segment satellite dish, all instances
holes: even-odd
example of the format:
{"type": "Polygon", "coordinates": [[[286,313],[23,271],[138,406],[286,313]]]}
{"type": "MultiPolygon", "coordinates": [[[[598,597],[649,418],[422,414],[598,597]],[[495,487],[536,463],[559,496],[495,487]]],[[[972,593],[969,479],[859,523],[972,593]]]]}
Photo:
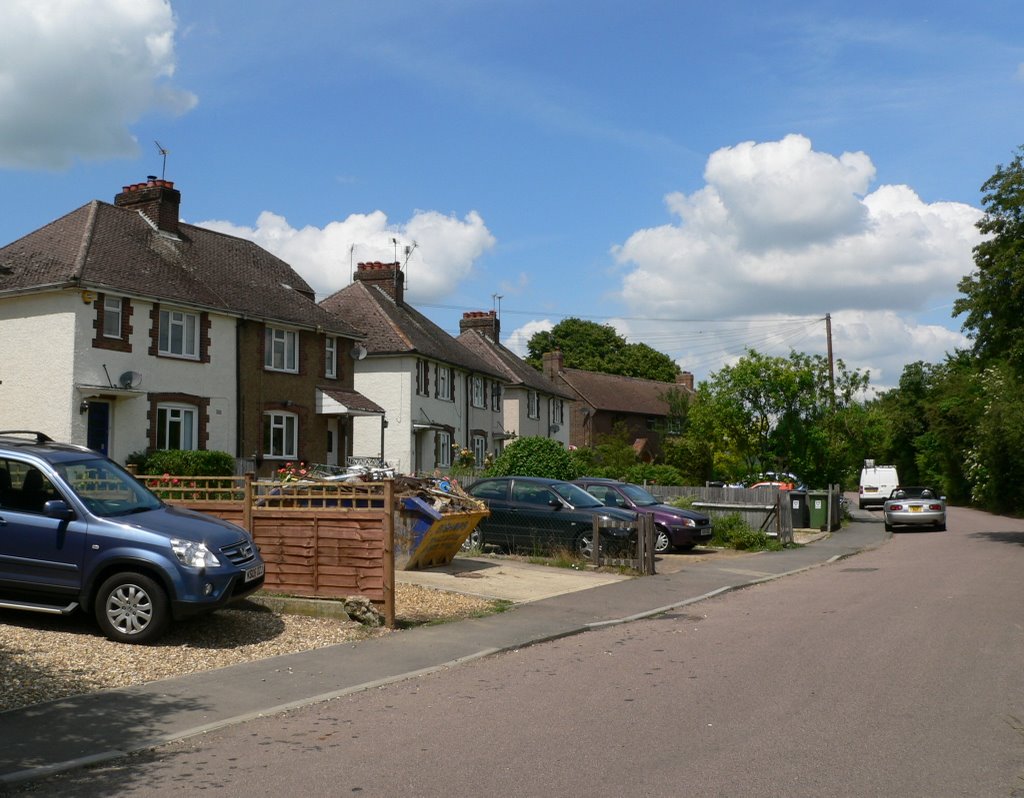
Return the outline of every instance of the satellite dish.
{"type": "Polygon", "coordinates": [[[361,344],[357,344],[351,349],[350,353],[351,357],[355,360],[361,360],[365,358],[367,354],[367,348],[361,344]]]}
{"type": "Polygon", "coordinates": [[[131,389],[136,387],[142,382],[142,374],[134,371],[126,371],[119,376],[118,381],[120,387],[124,389],[131,389]]]}

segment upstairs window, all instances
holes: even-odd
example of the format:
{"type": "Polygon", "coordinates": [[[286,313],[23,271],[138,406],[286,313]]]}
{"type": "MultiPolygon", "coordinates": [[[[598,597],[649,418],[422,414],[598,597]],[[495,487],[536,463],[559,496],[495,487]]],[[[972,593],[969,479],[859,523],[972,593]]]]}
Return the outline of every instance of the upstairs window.
{"type": "Polygon", "coordinates": [[[550,404],[550,410],[551,422],[557,424],[564,424],[564,405],[562,400],[556,398],[552,398],[549,400],[550,404]]]}
{"type": "Polygon", "coordinates": [[[454,400],[454,382],[451,368],[438,364],[436,368],[435,397],[447,400],[454,400]]]}
{"type": "Polygon", "coordinates": [[[492,411],[499,412],[502,410],[502,383],[494,381],[491,385],[491,407],[492,411]]]}
{"type": "Polygon", "coordinates": [[[536,419],[540,417],[539,403],[539,395],[537,391],[528,391],[528,401],[527,414],[528,418],[536,419]]]}
{"type": "Polygon", "coordinates": [[[486,406],[485,389],[485,383],[483,378],[479,376],[473,376],[471,384],[471,402],[473,407],[478,408],[483,408],[486,406]]]}
{"type": "Polygon", "coordinates": [[[104,337],[121,340],[122,336],[122,298],[118,297],[105,296],[103,300],[103,309],[102,318],[103,328],[102,332],[104,337]]]}
{"type": "Polygon", "coordinates": [[[416,394],[424,396],[429,396],[430,373],[430,365],[428,361],[419,358],[416,362],[416,394]]]}
{"type": "Polygon", "coordinates": [[[167,310],[161,310],[159,314],[159,327],[158,350],[160,355],[192,359],[199,359],[198,342],[199,317],[195,314],[183,311],[167,310]]]}
{"type": "Polygon", "coordinates": [[[298,373],[298,335],[296,331],[270,327],[265,327],[265,336],[264,365],[267,370],[298,373]]]}
{"type": "Polygon", "coordinates": [[[337,338],[332,336],[325,337],[325,378],[333,379],[337,377],[337,338]]]}

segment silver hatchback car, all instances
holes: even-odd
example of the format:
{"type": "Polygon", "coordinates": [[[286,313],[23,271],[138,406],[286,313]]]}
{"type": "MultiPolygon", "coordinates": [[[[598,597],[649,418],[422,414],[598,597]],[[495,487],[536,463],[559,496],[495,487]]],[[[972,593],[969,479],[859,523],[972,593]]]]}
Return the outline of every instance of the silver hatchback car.
{"type": "Polygon", "coordinates": [[[924,486],[898,486],[890,495],[883,505],[885,529],[890,532],[897,526],[928,526],[938,531],[946,531],[946,509],[945,498],[932,488],[924,486]]]}

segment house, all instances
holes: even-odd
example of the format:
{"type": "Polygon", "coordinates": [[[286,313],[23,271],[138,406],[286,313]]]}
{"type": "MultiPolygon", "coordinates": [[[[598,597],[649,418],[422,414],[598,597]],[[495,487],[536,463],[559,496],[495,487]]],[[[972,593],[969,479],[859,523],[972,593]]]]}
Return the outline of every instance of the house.
{"type": "Polygon", "coordinates": [[[179,217],[181,195],[171,181],[152,179],[124,187],[111,204],[96,199],[4,247],[0,256],[0,428],[40,429],[54,438],[85,444],[123,462],[134,452],[158,449],[206,449],[227,451],[269,473],[290,460],[339,461],[351,450],[351,419],[364,413],[382,418],[382,409],[354,392],[350,352],[363,338],[361,331],[317,306],[312,289],[288,264],[249,241],[183,223],[179,217]]]}
{"type": "MultiPolygon", "coordinates": [[[[575,394],[559,386],[499,342],[500,321],[494,310],[464,313],[460,323],[460,335],[456,339],[503,375],[505,384],[502,397],[504,437],[538,436],[554,439],[568,448],[569,442],[569,408],[575,394]]],[[[495,453],[500,452],[502,440],[496,439],[495,453]]]]}
{"type": "Polygon", "coordinates": [[[674,383],[565,368],[561,351],[543,354],[543,370],[547,378],[575,396],[570,419],[570,445],[577,447],[592,447],[599,442],[601,436],[611,434],[617,425],[624,424],[639,459],[644,462],[653,462],[660,459],[662,450],[661,443],[664,434],[671,431],[670,405],[667,397],[674,391],[686,396],[694,395],[693,373],[682,372],[674,383]]]}
{"type": "Polygon", "coordinates": [[[366,332],[365,355],[355,367],[355,389],[384,408],[386,415],[385,429],[379,433],[372,423],[357,418],[353,429],[356,452],[375,452],[379,446],[387,463],[403,473],[445,472],[453,466],[477,462],[505,437],[501,400],[503,374],[405,302],[404,294],[405,276],[399,263],[358,263],[352,284],[320,302],[325,310],[366,332]]]}

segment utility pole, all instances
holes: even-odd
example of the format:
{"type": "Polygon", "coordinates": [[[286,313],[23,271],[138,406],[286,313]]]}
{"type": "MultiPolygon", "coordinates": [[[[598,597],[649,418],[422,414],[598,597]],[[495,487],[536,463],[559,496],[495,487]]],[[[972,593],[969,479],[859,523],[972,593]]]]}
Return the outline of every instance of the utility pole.
{"type": "Polygon", "coordinates": [[[835,399],[834,364],[832,340],[831,315],[828,312],[825,317],[827,345],[827,353],[829,372],[830,396],[830,402],[834,405],[835,399]]]}

